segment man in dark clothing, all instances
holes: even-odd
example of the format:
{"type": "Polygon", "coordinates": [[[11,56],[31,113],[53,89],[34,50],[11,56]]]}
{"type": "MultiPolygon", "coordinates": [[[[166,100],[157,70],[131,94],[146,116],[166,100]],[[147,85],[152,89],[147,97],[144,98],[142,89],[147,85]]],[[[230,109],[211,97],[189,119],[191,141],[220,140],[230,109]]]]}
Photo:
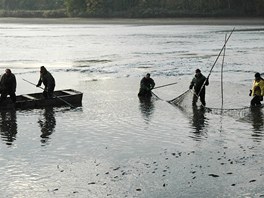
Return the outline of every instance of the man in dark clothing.
{"type": "Polygon", "coordinates": [[[43,83],[45,87],[44,89],[43,96],[46,98],[52,98],[53,96],[53,94],[55,86],[55,80],[51,74],[51,73],[47,71],[47,69],[43,66],[41,66],[40,69],[40,78],[37,85],[35,86],[37,87],[41,86],[42,82],[43,83]]]}
{"type": "Polygon", "coordinates": [[[0,85],[0,93],[1,91],[0,103],[1,103],[6,99],[9,94],[12,101],[14,104],[16,101],[16,96],[15,91],[16,93],[16,87],[17,83],[16,82],[16,78],[14,74],[12,73],[10,69],[6,69],[5,72],[1,78],[0,85]]]}
{"type": "Polygon", "coordinates": [[[152,96],[151,91],[155,86],[155,83],[153,79],[149,77],[151,76],[150,75],[148,72],[145,77],[144,76],[140,82],[140,89],[138,95],[138,96],[143,97],[148,97],[152,96]]]}
{"type": "Polygon", "coordinates": [[[209,84],[209,80],[201,73],[200,69],[196,69],[195,73],[196,73],[190,84],[189,89],[192,89],[194,86],[194,91],[195,93],[193,97],[193,105],[196,105],[196,103],[198,99],[199,96],[200,98],[200,100],[203,106],[207,105],[206,104],[205,99],[205,85],[208,86],[209,84]]]}

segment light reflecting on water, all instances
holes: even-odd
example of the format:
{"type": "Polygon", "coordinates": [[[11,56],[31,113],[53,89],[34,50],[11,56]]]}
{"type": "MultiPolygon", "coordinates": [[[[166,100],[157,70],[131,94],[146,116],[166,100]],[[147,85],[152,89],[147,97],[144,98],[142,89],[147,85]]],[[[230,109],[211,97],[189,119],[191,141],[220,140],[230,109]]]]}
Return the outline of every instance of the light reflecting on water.
{"type": "MultiPolygon", "coordinates": [[[[56,89],[71,88],[84,92],[83,105],[75,109],[67,107],[1,112],[0,123],[1,138],[0,147],[0,194],[9,197],[107,197],[210,197],[211,195],[228,197],[251,196],[263,196],[263,109],[246,109],[240,112],[217,114],[206,111],[199,106],[192,107],[191,102],[184,108],[176,107],[165,101],[172,99],[186,91],[197,67],[202,68],[204,75],[208,74],[216,55],[223,44],[225,33],[233,28],[229,26],[150,26],[113,25],[43,25],[1,24],[0,40],[2,44],[0,65],[4,68],[10,65],[18,80],[17,93],[40,92],[37,88],[22,81],[22,77],[37,83],[39,66],[45,64],[56,78],[56,89]],[[137,96],[140,80],[147,72],[151,73],[157,86],[177,82],[175,85],[153,90],[162,99],[140,100],[137,96]],[[17,46],[11,50],[10,46],[17,46]]],[[[261,26],[252,31],[236,31],[228,44],[226,55],[224,108],[240,108],[249,105],[248,92],[254,72],[262,69],[263,31],[261,26]]],[[[219,85],[220,68],[217,64],[210,78],[210,84],[207,89],[206,102],[210,108],[219,108],[221,101],[219,85]]],[[[253,28],[248,25],[244,29],[253,28]]]]}

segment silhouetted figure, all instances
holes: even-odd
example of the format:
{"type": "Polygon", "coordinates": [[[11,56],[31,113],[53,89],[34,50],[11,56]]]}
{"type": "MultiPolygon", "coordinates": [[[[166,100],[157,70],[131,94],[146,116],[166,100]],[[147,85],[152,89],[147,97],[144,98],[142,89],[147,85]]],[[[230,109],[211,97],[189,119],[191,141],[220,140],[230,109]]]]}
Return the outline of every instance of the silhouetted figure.
{"type": "Polygon", "coordinates": [[[17,128],[16,111],[1,111],[0,126],[0,130],[2,138],[6,143],[8,145],[12,145],[13,141],[16,140],[17,128]]]}
{"type": "Polygon", "coordinates": [[[200,69],[196,69],[195,73],[196,73],[190,84],[189,89],[192,89],[194,86],[194,92],[195,94],[193,96],[193,104],[194,106],[197,102],[199,96],[200,98],[200,100],[203,106],[207,105],[206,104],[205,99],[205,86],[208,86],[209,84],[209,80],[201,73],[200,69]]]}
{"type": "Polygon", "coordinates": [[[14,74],[12,73],[10,69],[6,69],[4,74],[1,76],[0,87],[0,91],[1,95],[0,100],[0,104],[3,103],[6,99],[9,94],[10,96],[10,98],[13,103],[17,102],[16,101],[16,93],[15,95],[17,83],[16,82],[16,78],[14,74]]]}
{"type": "Polygon", "coordinates": [[[51,73],[47,71],[47,69],[43,66],[41,66],[40,69],[40,78],[37,85],[35,86],[37,87],[41,86],[42,82],[43,83],[45,87],[43,92],[43,96],[46,98],[52,98],[53,96],[53,94],[55,86],[55,80],[51,74],[51,73]]]}
{"type": "Polygon", "coordinates": [[[140,84],[140,89],[138,95],[140,97],[151,97],[152,95],[151,90],[155,87],[155,83],[153,79],[151,77],[150,79],[150,74],[148,73],[147,72],[146,76],[141,79],[140,84]]]}

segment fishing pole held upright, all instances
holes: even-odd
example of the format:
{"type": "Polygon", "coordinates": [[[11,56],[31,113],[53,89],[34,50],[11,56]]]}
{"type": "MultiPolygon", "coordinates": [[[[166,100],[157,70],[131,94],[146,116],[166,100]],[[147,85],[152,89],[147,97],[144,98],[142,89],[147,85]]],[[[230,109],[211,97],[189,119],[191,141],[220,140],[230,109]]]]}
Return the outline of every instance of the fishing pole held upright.
{"type": "Polygon", "coordinates": [[[213,69],[215,66],[222,52],[226,47],[226,45],[228,41],[235,29],[234,27],[233,29],[225,41],[223,46],[220,51],[213,65],[210,70],[208,75],[201,88],[198,94],[199,97],[201,91],[204,87],[206,83],[206,82],[209,78],[213,69]]]}

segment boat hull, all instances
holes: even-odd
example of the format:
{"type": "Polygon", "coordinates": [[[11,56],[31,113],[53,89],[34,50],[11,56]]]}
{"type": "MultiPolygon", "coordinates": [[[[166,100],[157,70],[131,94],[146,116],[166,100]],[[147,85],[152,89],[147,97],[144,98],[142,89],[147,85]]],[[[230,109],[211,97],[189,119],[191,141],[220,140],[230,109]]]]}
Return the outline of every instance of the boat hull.
{"type": "Polygon", "coordinates": [[[77,107],[82,105],[82,101],[83,93],[80,92],[72,89],[66,89],[64,90],[59,90],[54,92],[54,97],[52,98],[46,99],[44,98],[42,93],[36,93],[20,95],[17,96],[16,99],[17,100],[15,104],[11,101],[9,97],[1,104],[0,103],[0,108],[1,110],[8,109],[30,109],[48,107],[55,107],[66,106],[77,107]]]}

